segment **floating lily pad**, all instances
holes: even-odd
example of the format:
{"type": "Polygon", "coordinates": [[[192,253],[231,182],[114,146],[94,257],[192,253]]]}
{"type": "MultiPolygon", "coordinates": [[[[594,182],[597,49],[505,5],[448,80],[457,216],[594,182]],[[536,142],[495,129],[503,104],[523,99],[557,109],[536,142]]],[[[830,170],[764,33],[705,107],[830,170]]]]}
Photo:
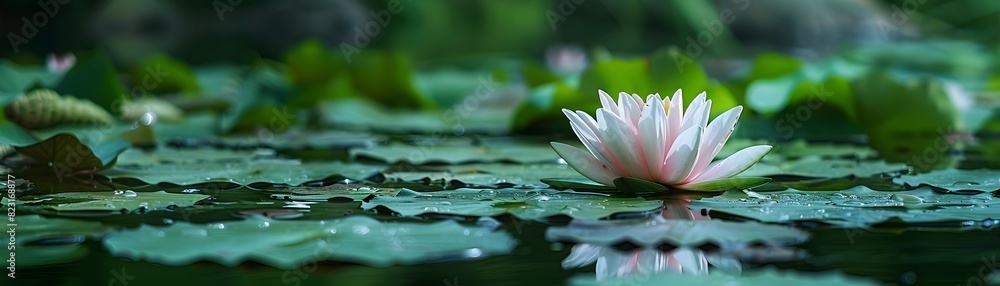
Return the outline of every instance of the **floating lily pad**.
{"type": "Polygon", "coordinates": [[[569,284],[582,286],[587,285],[729,285],[733,286],[742,285],[802,285],[823,286],[828,285],[832,286],[847,285],[880,285],[873,281],[850,277],[837,273],[818,274],[776,270],[772,268],[750,272],[744,272],[740,277],[711,271],[708,275],[693,275],[670,272],[665,272],[649,275],[635,275],[598,281],[594,277],[580,276],[570,279],[569,284]]]}
{"type": "Polygon", "coordinates": [[[545,178],[540,181],[556,189],[567,189],[590,190],[615,190],[617,187],[604,185],[585,178],[545,178]]]}
{"type": "Polygon", "coordinates": [[[227,266],[234,266],[246,261],[253,261],[284,269],[291,269],[309,262],[330,260],[359,263],[379,267],[385,267],[397,264],[411,264],[444,259],[474,259],[511,252],[516,243],[507,233],[476,227],[465,227],[453,221],[443,221],[431,224],[417,223],[384,223],[368,217],[354,216],[340,220],[306,221],[283,221],[254,216],[242,221],[205,224],[176,223],[167,227],[155,227],[144,225],[138,228],[110,234],[103,243],[112,255],[170,265],[184,265],[200,261],[211,261],[227,266]]]}
{"type": "Polygon", "coordinates": [[[897,163],[889,163],[882,161],[860,161],[841,159],[821,159],[818,157],[807,157],[802,159],[780,162],[760,162],[751,167],[746,171],[740,174],[740,176],[795,176],[819,178],[835,178],[852,176],[857,177],[869,177],[881,174],[905,171],[909,169],[905,164],[897,163]]]}
{"type": "Polygon", "coordinates": [[[336,175],[357,180],[366,178],[382,170],[382,166],[335,162],[303,162],[298,160],[278,159],[264,159],[260,160],[252,160],[182,164],[169,164],[117,166],[101,174],[113,178],[135,178],[150,184],[167,183],[179,185],[188,185],[207,182],[230,182],[245,185],[253,183],[263,183],[297,185],[310,181],[321,180],[336,175]]]}
{"type": "Polygon", "coordinates": [[[189,206],[198,201],[210,197],[202,194],[175,194],[159,191],[155,192],[122,193],[112,192],[83,192],[59,193],[41,196],[28,201],[22,201],[26,204],[39,206],[43,209],[58,211],[141,211],[161,209],[171,206],[189,206]]]}
{"type": "MultiPolygon", "coordinates": [[[[101,232],[103,228],[102,223],[58,218],[47,218],[37,215],[21,215],[16,217],[17,229],[17,235],[16,248],[18,257],[17,266],[36,266],[71,262],[84,258],[89,252],[89,248],[80,244],[90,237],[101,232]]],[[[8,202],[4,200],[4,205],[8,202]]]]}
{"type": "Polygon", "coordinates": [[[43,141],[22,147],[16,147],[17,151],[34,159],[48,164],[59,172],[103,169],[112,165],[119,154],[131,146],[129,142],[123,139],[116,139],[92,146],[86,145],[75,136],[70,134],[59,134],[43,141]]]}
{"type": "Polygon", "coordinates": [[[546,232],[546,239],[552,241],[564,241],[604,245],[611,245],[623,242],[630,242],[643,247],[656,247],[662,244],[697,247],[707,244],[727,247],[742,246],[757,242],[775,245],[786,245],[800,243],[808,239],[808,233],[790,227],[764,224],[753,222],[745,223],[714,220],[693,220],[665,219],[659,215],[648,219],[614,221],[597,221],[575,220],[565,227],[550,227],[546,232]]]}
{"type": "Polygon", "coordinates": [[[393,172],[384,174],[390,180],[412,181],[427,178],[433,180],[441,180],[446,181],[456,180],[468,184],[486,186],[501,184],[544,186],[541,179],[556,177],[586,179],[568,165],[560,164],[469,164],[448,166],[447,170],[438,172],[393,172]]]}
{"type": "Polygon", "coordinates": [[[912,187],[921,186],[931,186],[948,190],[954,192],[970,192],[974,193],[983,192],[989,192],[1000,190],[1000,170],[983,169],[977,170],[961,170],[950,168],[948,169],[934,171],[927,173],[912,175],[905,175],[893,180],[894,183],[898,183],[905,184],[912,187]]]}
{"type": "Polygon", "coordinates": [[[972,196],[952,194],[941,194],[927,188],[901,192],[877,192],[861,185],[844,191],[830,192],[789,190],[778,192],[763,193],[731,191],[719,196],[692,201],[688,208],[696,211],[704,209],[746,217],[764,222],[781,223],[810,220],[845,226],[865,226],[897,218],[907,223],[946,221],[981,221],[1000,217],[1000,200],[985,194],[972,196]]]}
{"type": "Polygon", "coordinates": [[[507,213],[523,219],[534,220],[541,219],[560,214],[578,218],[594,219],[603,218],[619,213],[638,213],[656,210],[662,207],[662,201],[637,198],[620,198],[602,194],[547,190],[548,189],[459,189],[454,191],[420,192],[405,190],[393,197],[380,196],[362,204],[362,208],[368,210],[380,206],[384,206],[404,216],[413,216],[430,213],[469,216],[495,216],[507,213]]]}
{"type": "Polygon", "coordinates": [[[480,162],[504,162],[525,163],[554,162],[560,158],[549,146],[541,144],[524,144],[520,143],[500,144],[487,144],[480,146],[437,145],[431,144],[421,146],[398,144],[383,145],[367,150],[351,150],[352,156],[370,158],[389,163],[406,162],[414,164],[440,163],[453,164],[480,162]]]}
{"type": "Polygon", "coordinates": [[[273,190],[279,193],[270,194],[272,198],[291,200],[314,201],[326,201],[332,198],[347,198],[359,201],[371,195],[383,196],[381,195],[394,196],[401,190],[397,189],[385,189],[366,186],[338,184],[321,187],[298,187],[273,190]]]}
{"type": "Polygon", "coordinates": [[[120,155],[117,164],[123,166],[132,165],[147,166],[166,163],[175,164],[189,164],[203,162],[234,161],[245,161],[260,155],[270,156],[274,156],[274,151],[269,149],[249,150],[237,150],[206,148],[188,148],[182,149],[167,147],[162,147],[152,151],[145,151],[137,149],[127,150],[120,155]]]}

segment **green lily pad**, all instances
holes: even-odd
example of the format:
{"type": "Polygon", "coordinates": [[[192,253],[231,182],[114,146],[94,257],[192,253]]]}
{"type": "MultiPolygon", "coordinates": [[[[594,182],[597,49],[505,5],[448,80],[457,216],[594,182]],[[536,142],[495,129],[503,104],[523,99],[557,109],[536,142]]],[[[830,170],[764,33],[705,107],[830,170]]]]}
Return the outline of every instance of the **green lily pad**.
{"type": "Polygon", "coordinates": [[[150,184],[169,183],[179,185],[189,185],[208,182],[229,182],[244,185],[259,183],[298,185],[307,182],[324,179],[336,175],[357,180],[362,180],[382,170],[382,166],[335,162],[303,162],[298,160],[282,159],[262,159],[258,160],[249,160],[214,162],[203,162],[187,164],[177,164],[165,163],[153,165],[138,165],[118,166],[100,173],[111,178],[134,178],[150,184]]]}
{"type": "Polygon", "coordinates": [[[17,237],[16,246],[18,266],[38,266],[72,262],[84,258],[89,252],[88,247],[81,245],[83,241],[103,231],[102,223],[59,218],[47,218],[37,215],[20,215],[16,217],[17,229],[17,237]],[[31,244],[39,241],[41,239],[57,241],[57,243],[31,244]]]}
{"type": "Polygon", "coordinates": [[[639,193],[656,192],[663,192],[668,190],[668,187],[658,183],[635,178],[625,177],[621,177],[614,180],[613,182],[615,186],[619,191],[626,192],[635,192],[639,193]]]}
{"type": "Polygon", "coordinates": [[[872,158],[876,156],[875,150],[865,146],[839,144],[809,143],[803,140],[798,140],[790,142],[776,145],[774,149],[771,153],[783,156],[789,158],[799,158],[803,157],[816,156],[824,158],[856,158],[861,159],[872,158]]]}
{"type": "Polygon", "coordinates": [[[728,190],[736,190],[754,188],[765,184],[771,181],[771,178],[761,177],[735,177],[716,180],[706,181],[685,186],[685,190],[695,191],[716,192],[728,190]]]}
{"type": "Polygon", "coordinates": [[[152,151],[148,151],[137,149],[131,149],[124,152],[120,155],[117,164],[124,166],[129,165],[148,166],[160,164],[195,164],[201,162],[240,161],[245,161],[253,158],[259,155],[270,156],[274,156],[274,151],[267,149],[245,150],[218,149],[212,148],[181,148],[161,147],[152,151]]]}
{"type": "Polygon", "coordinates": [[[899,163],[889,163],[882,161],[859,161],[843,159],[822,159],[818,157],[806,157],[800,159],[780,162],[768,161],[761,161],[739,175],[744,176],[796,176],[818,178],[835,178],[852,176],[857,177],[870,177],[881,174],[905,171],[909,169],[905,164],[899,163]]]}
{"type": "Polygon", "coordinates": [[[353,216],[339,220],[307,221],[285,221],[253,216],[242,221],[204,224],[176,223],[167,227],[142,226],[138,228],[110,234],[103,243],[112,255],[169,265],[184,265],[200,261],[211,261],[227,266],[235,266],[246,261],[254,261],[278,268],[291,269],[309,262],[330,260],[357,263],[384,268],[396,264],[412,264],[443,259],[474,259],[511,252],[516,243],[507,233],[476,227],[465,227],[453,221],[443,221],[431,224],[417,223],[386,223],[364,216],[353,216]]]}
{"type": "Polygon", "coordinates": [[[448,182],[455,180],[467,184],[483,186],[490,186],[500,184],[511,184],[519,186],[531,186],[544,187],[541,179],[554,177],[584,179],[579,173],[567,165],[561,164],[513,164],[489,163],[487,164],[469,164],[448,166],[446,170],[434,172],[423,171],[415,172],[389,172],[385,174],[387,180],[414,181],[427,178],[433,181],[441,181],[448,182]]]}
{"type": "Polygon", "coordinates": [[[786,226],[770,225],[753,222],[729,222],[717,220],[695,220],[665,219],[659,215],[648,219],[599,221],[574,220],[566,227],[551,227],[546,230],[546,239],[550,241],[564,241],[602,245],[612,245],[626,241],[643,247],[656,247],[663,245],[697,247],[708,244],[731,247],[759,242],[774,245],[789,245],[803,242],[809,237],[808,233],[786,226]]]}
{"type": "Polygon", "coordinates": [[[362,185],[334,184],[333,185],[321,187],[296,187],[285,189],[274,189],[278,193],[270,194],[272,198],[303,201],[326,201],[332,198],[348,198],[356,201],[360,201],[365,198],[372,195],[383,196],[394,196],[401,190],[397,189],[388,189],[376,188],[362,185]]]}
{"type": "Polygon", "coordinates": [[[927,173],[912,175],[906,175],[893,179],[893,183],[898,183],[905,184],[912,187],[921,186],[931,186],[946,189],[953,192],[989,192],[1000,190],[1000,170],[983,169],[975,170],[961,170],[951,168],[943,170],[938,170],[927,173]]]}
{"type": "Polygon", "coordinates": [[[836,225],[861,227],[897,218],[907,223],[950,221],[981,221],[1000,217],[1000,199],[984,194],[972,196],[952,194],[941,194],[928,188],[899,192],[878,192],[863,186],[840,191],[802,191],[791,189],[785,191],[764,193],[731,191],[719,196],[692,201],[688,208],[695,210],[707,210],[741,216],[764,222],[779,223],[808,220],[819,221],[836,225]]]}
{"type": "Polygon", "coordinates": [[[397,143],[383,146],[378,146],[368,150],[351,150],[351,156],[370,158],[389,163],[408,162],[414,164],[443,163],[448,164],[454,164],[478,162],[506,162],[523,163],[554,162],[560,158],[550,147],[539,144],[524,144],[520,143],[500,144],[485,144],[481,146],[440,145],[416,146],[397,143]]]}
{"type": "Polygon", "coordinates": [[[175,194],[158,191],[156,192],[142,192],[134,193],[124,192],[120,193],[114,192],[82,192],[60,193],[40,196],[27,201],[21,201],[25,204],[38,206],[44,209],[59,211],[106,211],[110,212],[119,211],[142,211],[162,209],[173,206],[189,206],[210,196],[198,194],[175,194]]]}
{"type": "Polygon", "coordinates": [[[507,213],[526,220],[537,220],[561,214],[577,218],[595,219],[608,217],[618,213],[633,213],[653,211],[662,207],[662,202],[657,200],[647,200],[640,198],[619,198],[602,194],[547,190],[548,189],[458,189],[449,191],[427,192],[419,192],[404,190],[395,196],[384,196],[376,197],[367,202],[362,203],[362,208],[368,210],[383,206],[403,216],[415,216],[429,213],[468,216],[495,216],[507,213]]]}
{"type": "Polygon", "coordinates": [[[830,273],[822,274],[777,270],[773,268],[765,268],[767,269],[741,273],[740,277],[711,271],[708,275],[694,275],[678,273],[668,271],[654,274],[641,274],[597,281],[594,277],[584,276],[578,276],[570,279],[569,284],[577,286],[592,285],[598,286],[609,285],[740,285],[804,285],[823,286],[828,285],[832,286],[847,285],[880,285],[874,281],[851,277],[836,273],[830,273]]]}
{"type": "Polygon", "coordinates": [[[592,190],[614,190],[617,188],[613,186],[607,186],[585,178],[545,178],[540,181],[556,189],[569,189],[592,190]]]}
{"type": "Polygon", "coordinates": [[[92,146],[88,146],[79,140],[76,136],[69,134],[59,134],[40,142],[30,145],[16,148],[17,151],[34,159],[48,164],[59,172],[103,169],[112,165],[119,154],[131,146],[127,140],[121,139],[116,139],[92,146]]]}

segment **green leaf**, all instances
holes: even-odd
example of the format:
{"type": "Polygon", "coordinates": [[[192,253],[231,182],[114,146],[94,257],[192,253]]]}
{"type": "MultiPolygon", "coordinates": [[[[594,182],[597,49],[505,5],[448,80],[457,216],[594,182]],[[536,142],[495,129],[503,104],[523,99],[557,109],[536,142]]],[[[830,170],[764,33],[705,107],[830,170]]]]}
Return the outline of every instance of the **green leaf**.
{"type": "Polygon", "coordinates": [[[771,178],[759,177],[737,177],[733,178],[730,178],[715,180],[701,182],[684,186],[684,189],[688,190],[697,191],[716,192],[720,191],[731,190],[747,189],[763,185],[771,181],[771,178]]]}
{"type": "Polygon", "coordinates": [[[408,145],[397,143],[382,146],[378,146],[368,150],[354,149],[349,152],[355,157],[361,157],[374,159],[388,163],[408,162],[414,164],[442,163],[453,164],[477,162],[507,162],[524,163],[553,162],[559,159],[558,154],[552,152],[551,148],[544,145],[515,142],[501,142],[493,143],[488,141],[479,145],[464,144],[460,139],[450,143],[444,140],[425,145],[408,145]]]}
{"type": "MultiPolygon", "coordinates": [[[[18,257],[16,262],[18,266],[27,266],[27,267],[68,263],[80,260],[87,256],[90,248],[80,243],[84,240],[97,235],[103,230],[102,224],[98,222],[58,218],[47,218],[37,215],[18,215],[16,219],[17,227],[17,240],[15,244],[18,257]],[[52,240],[64,241],[68,243],[54,244],[50,243],[40,244],[33,243],[42,238],[52,240]]],[[[3,205],[7,206],[7,201],[3,200],[3,205]]]]}
{"type": "Polygon", "coordinates": [[[1000,170],[985,169],[973,170],[961,170],[950,168],[948,169],[938,170],[923,174],[905,175],[893,179],[893,183],[901,183],[911,187],[924,186],[931,186],[946,189],[953,192],[971,192],[975,193],[990,192],[1000,190],[1000,170]]]}
{"type": "Polygon", "coordinates": [[[668,190],[668,187],[658,183],[630,177],[621,177],[614,180],[613,182],[615,186],[619,191],[631,193],[663,192],[668,190]]]}
{"type": "Polygon", "coordinates": [[[591,190],[614,190],[617,188],[613,186],[607,186],[585,178],[542,178],[540,181],[554,188],[559,189],[591,190]]]}
{"type": "Polygon", "coordinates": [[[134,88],[140,88],[145,90],[150,93],[162,94],[165,93],[179,93],[187,95],[198,95],[202,90],[192,69],[186,64],[170,57],[164,54],[159,54],[148,58],[139,65],[132,68],[129,72],[131,79],[131,83],[134,88]]]}
{"type": "Polygon", "coordinates": [[[522,219],[537,220],[561,214],[576,218],[595,219],[608,217],[618,213],[641,213],[656,210],[662,207],[661,201],[638,198],[620,198],[603,194],[548,190],[544,189],[458,189],[456,190],[429,192],[419,192],[404,190],[394,197],[388,196],[380,196],[362,203],[362,208],[369,210],[381,205],[403,216],[413,216],[430,213],[469,216],[496,216],[507,213],[522,219]]]}
{"type": "Polygon", "coordinates": [[[349,66],[352,76],[354,87],[368,98],[376,101],[385,106],[401,108],[430,109],[434,107],[432,102],[416,90],[414,84],[414,69],[410,58],[401,52],[389,52],[366,50],[365,52],[354,56],[349,66]]]}
{"type": "Polygon", "coordinates": [[[110,234],[103,242],[112,255],[167,265],[184,265],[202,261],[210,261],[232,267],[248,261],[252,261],[283,269],[292,269],[307,263],[330,260],[357,263],[378,267],[386,267],[399,264],[409,265],[440,260],[464,260],[509,253],[517,243],[507,233],[476,227],[466,227],[450,220],[430,224],[381,222],[367,216],[352,216],[344,219],[316,221],[302,220],[286,221],[254,216],[241,221],[200,224],[180,222],[164,227],[143,225],[138,228],[110,234]]]}
{"type": "Polygon", "coordinates": [[[82,57],[77,62],[65,75],[54,90],[63,95],[72,95],[79,98],[92,101],[112,114],[121,114],[120,107],[126,99],[126,92],[122,85],[108,56],[102,53],[96,53],[88,57],[82,57]]]}
{"type": "Polygon", "coordinates": [[[117,139],[97,145],[92,148],[81,142],[76,136],[63,133],[31,145],[16,148],[18,152],[50,165],[58,172],[102,169],[110,166],[118,154],[132,146],[127,140],[117,139]]]}
{"type": "MultiPolygon", "coordinates": [[[[34,86],[50,87],[56,84],[60,79],[62,75],[48,72],[44,67],[38,66],[20,66],[6,58],[0,61],[0,92],[12,94],[16,95],[28,90],[34,86]]],[[[1,105],[7,102],[0,102],[1,105]]]]}
{"type": "Polygon", "coordinates": [[[19,126],[9,122],[0,123],[0,142],[17,147],[25,147],[37,143],[39,139],[19,126]]]}
{"type": "Polygon", "coordinates": [[[795,160],[777,161],[773,162],[767,161],[757,163],[741,174],[744,176],[796,176],[818,178],[836,178],[852,176],[855,177],[872,177],[881,174],[900,172],[910,169],[905,164],[897,163],[889,163],[880,160],[874,161],[862,161],[847,159],[823,159],[813,156],[795,160]]]}
{"type": "Polygon", "coordinates": [[[951,146],[945,137],[956,130],[958,119],[958,112],[947,95],[941,83],[937,80],[928,78],[916,79],[900,82],[887,73],[879,72],[863,78],[853,84],[858,121],[863,123],[862,128],[868,136],[870,146],[877,150],[882,157],[891,162],[905,162],[914,167],[919,171],[925,171],[950,165],[955,161],[954,157],[946,155],[951,146]]]}
{"type": "Polygon", "coordinates": [[[198,194],[176,194],[159,191],[155,192],[124,192],[120,193],[106,192],[74,192],[46,195],[22,202],[28,205],[39,206],[44,209],[62,212],[71,211],[107,211],[114,214],[120,211],[130,212],[135,211],[141,211],[158,210],[173,206],[189,206],[201,200],[208,198],[210,196],[198,194]]]}
{"type": "Polygon", "coordinates": [[[381,166],[352,163],[332,162],[303,162],[298,160],[280,159],[267,159],[253,160],[247,158],[243,160],[227,161],[216,161],[172,164],[168,162],[154,165],[118,165],[113,168],[101,172],[101,174],[113,178],[135,178],[149,184],[169,183],[179,185],[189,185],[208,182],[226,182],[244,185],[259,183],[298,185],[307,182],[320,180],[337,175],[356,180],[363,180],[385,168],[381,166]]]}
{"type": "Polygon", "coordinates": [[[284,62],[288,67],[288,71],[287,75],[292,83],[298,86],[324,85],[334,78],[347,74],[347,69],[346,64],[343,59],[338,56],[333,54],[327,46],[318,40],[314,39],[309,39],[300,43],[289,51],[284,57],[284,62]]]}
{"type": "Polygon", "coordinates": [[[981,221],[1000,217],[1000,200],[986,193],[976,195],[942,194],[929,188],[919,188],[911,191],[889,192],[874,191],[864,186],[858,186],[846,190],[836,191],[803,191],[792,189],[786,191],[776,192],[729,191],[719,196],[692,201],[688,208],[697,211],[707,210],[735,215],[772,223],[788,223],[792,221],[818,221],[841,226],[856,227],[864,227],[894,219],[898,219],[906,223],[916,223],[950,221],[981,221]]]}

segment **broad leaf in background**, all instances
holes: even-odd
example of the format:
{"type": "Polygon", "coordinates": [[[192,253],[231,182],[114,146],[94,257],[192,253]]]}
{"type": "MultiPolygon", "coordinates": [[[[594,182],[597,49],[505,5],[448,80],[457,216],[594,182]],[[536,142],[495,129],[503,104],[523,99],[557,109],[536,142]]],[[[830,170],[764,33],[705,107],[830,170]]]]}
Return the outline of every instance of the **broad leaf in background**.
{"type": "Polygon", "coordinates": [[[98,52],[86,57],[82,57],[63,77],[54,90],[60,94],[73,96],[92,101],[112,114],[119,114],[121,110],[120,105],[124,103],[127,93],[123,87],[116,73],[111,61],[106,54],[98,52]]]}
{"type": "Polygon", "coordinates": [[[131,68],[128,73],[132,86],[132,90],[142,90],[142,93],[133,93],[132,96],[144,96],[150,93],[156,94],[173,93],[178,93],[189,96],[199,95],[202,90],[192,69],[186,64],[170,57],[166,55],[160,54],[151,57],[147,59],[140,65],[131,68]]]}
{"type": "MultiPolygon", "coordinates": [[[[49,87],[53,86],[63,77],[59,74],[48,72],[45,67],[39,66],[20,66],[7,59],[2,59],[0,62],[0,93],[6,93],[19,94],[35,86],[49,87]]],[[[7,103],[0,101],[0,105],[7,103]]]]}
{"type": "Polygon", "coordinates": [[[422,94],[417,91],[414,85],[414,69],[410,58],[401,52],[367,50],[360,54],[354,55],[353,59],[348,65],[355,88],[367,98],[374,100],[385,106],[390,107],[409,109],[433,109],[433,103],[422,94]]]}
{"type": "Polygon", "coordinates": [[[862,127],[869,138],[869,145],[878,151],[881,156],[891,162],[902,162],[912,166],[919,171],[927,171],[954,164],[955,158],[946,155],[952,145],[947,136],[958,131],[958,117],[956,109],[946,94],[940,81],[928,78],[911,79],[901,83],[887,72],[876,72],[855,82],[853,88],[858,119],[865,123],[862,127]]]}

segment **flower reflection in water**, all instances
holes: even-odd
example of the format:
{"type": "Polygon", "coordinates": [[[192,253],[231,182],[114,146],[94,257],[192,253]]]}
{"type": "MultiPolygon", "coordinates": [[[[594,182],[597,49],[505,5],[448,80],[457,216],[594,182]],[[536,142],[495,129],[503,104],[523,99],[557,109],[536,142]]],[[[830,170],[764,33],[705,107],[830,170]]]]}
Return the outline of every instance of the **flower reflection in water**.
{"type": "Polygon", "coordinates": [[[732,275],[739,275],[742,271],[741,259],[759,262],[770,262],[796,259],[799,255],[795,250],[786,246],[804,241],[808,237],[806,233],[789,227],[751,223],[741,223],[712,220],[688,209],[687,205],[690,200],[666,200],[664,210],[660,216],[640,220],[604,221],[574,221],[565,227],[552,227],[547,232],[547,239],[554,241],[576,242],[569,255],[562,263],[563,269],[578,268],[596,264],[596,280],[670,272],[688,275],[708,275],[710,268],[732,275]],[[625,252],[612,246],[625,242],[639,247],[625,252]],[[718,250],[704,250],[713,248],[706,245],[718,246],[718,250]]]}

